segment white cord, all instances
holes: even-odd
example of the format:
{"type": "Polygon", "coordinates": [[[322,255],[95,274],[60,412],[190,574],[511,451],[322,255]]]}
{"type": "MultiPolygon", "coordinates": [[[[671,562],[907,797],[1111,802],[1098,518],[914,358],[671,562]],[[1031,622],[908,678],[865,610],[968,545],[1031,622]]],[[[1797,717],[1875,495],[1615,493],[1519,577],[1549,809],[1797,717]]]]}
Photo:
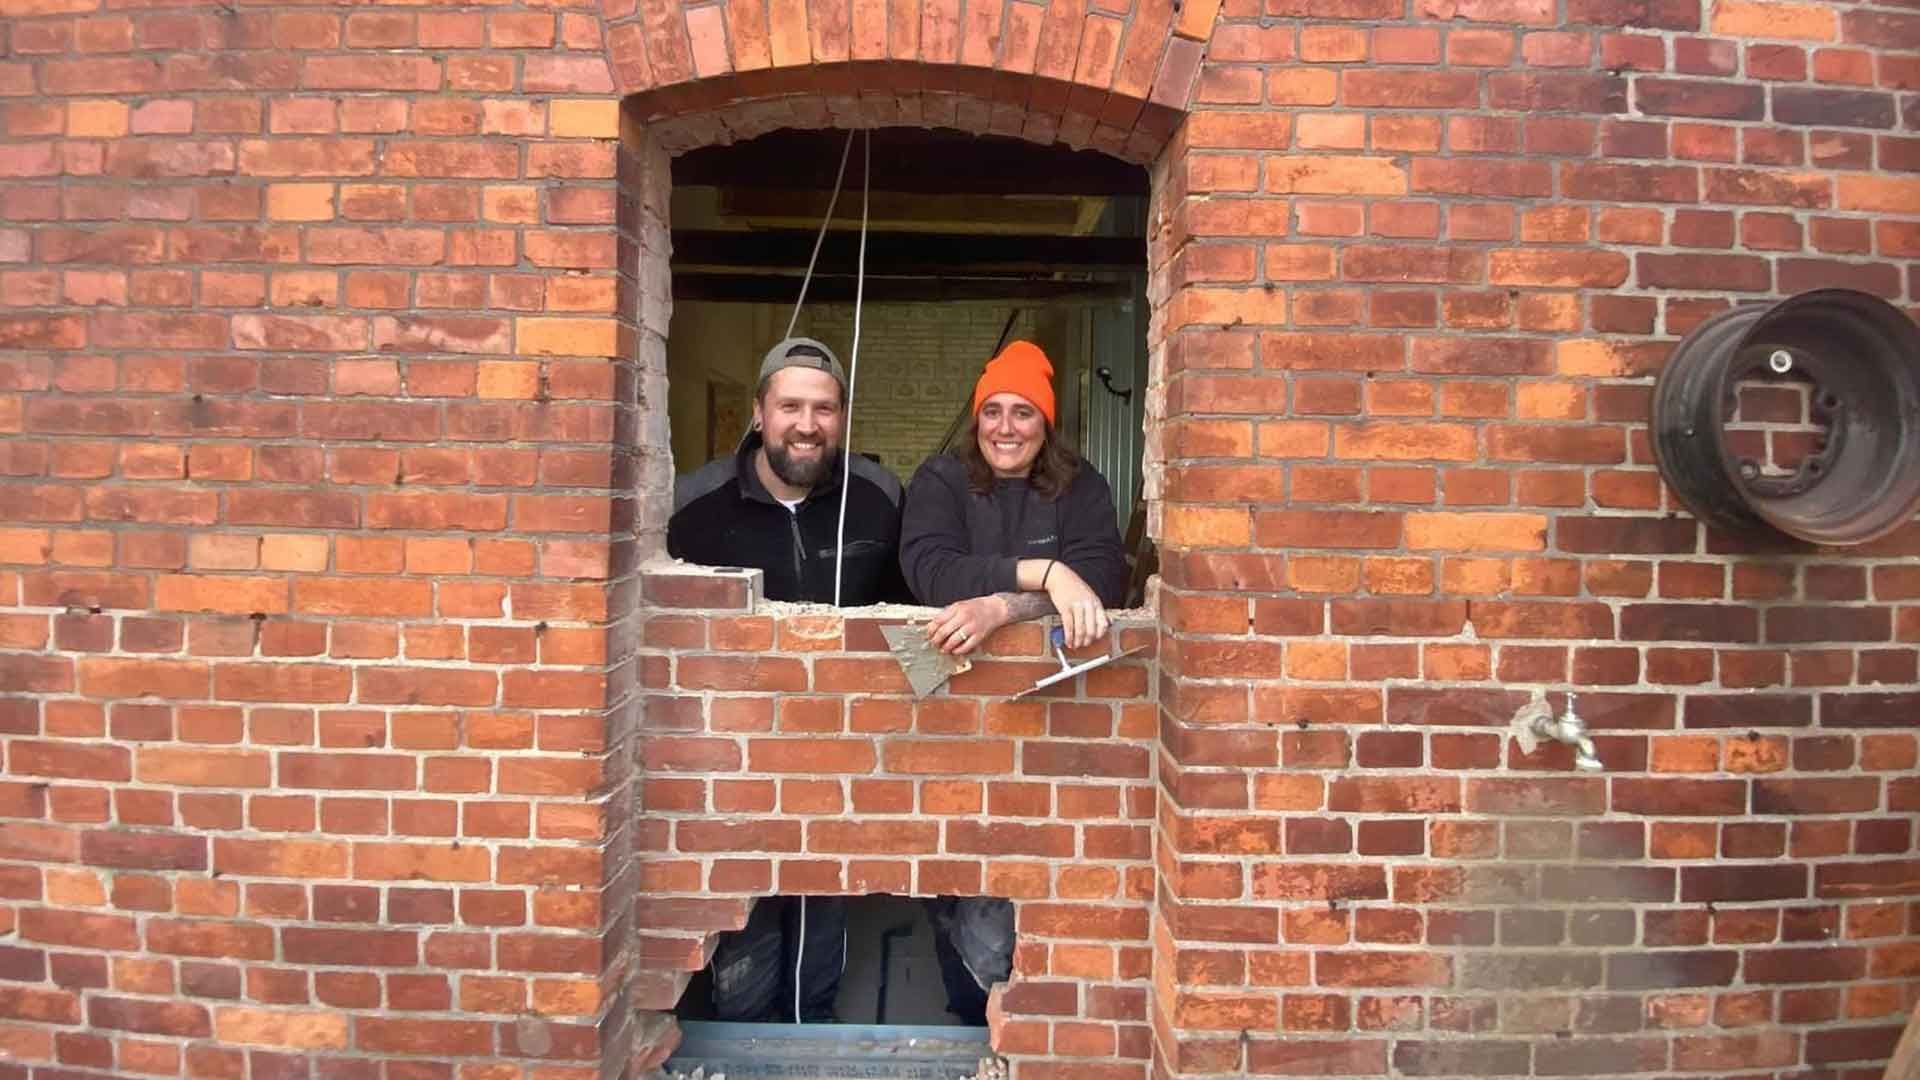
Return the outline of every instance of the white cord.
{"type": "Polygon", "coordinates": [[[836,544],[834,607],[841,606],[845,524],[850,483],[852,420],[862,322],[865,253],[867,240],[871,165],[871,137],[869,128],[863,143],[863,180],[862,211],[856,267],[856,286],[853,333],[848,372],[847,398],[842,438],[843,475],[836,544]]]}
{"type": "Polygon", "coordinates": [[[806,911],[807,897],[803,893],[800,897],[800,906],[798,944],[794,974],[794,994],[795,1024],[804,1023],[801,1010],[802,994],[802,972],[806,934],[806,911]]]}
{"type": "Polygon", "coordinates": [[[828,229],[833,218],[855,132],[850,129],[836,178],[835,188],[815,242],[797,300],[784,337],[789,338],[793,336],[798,317],[803,306],[810,281],[828,229]]]}

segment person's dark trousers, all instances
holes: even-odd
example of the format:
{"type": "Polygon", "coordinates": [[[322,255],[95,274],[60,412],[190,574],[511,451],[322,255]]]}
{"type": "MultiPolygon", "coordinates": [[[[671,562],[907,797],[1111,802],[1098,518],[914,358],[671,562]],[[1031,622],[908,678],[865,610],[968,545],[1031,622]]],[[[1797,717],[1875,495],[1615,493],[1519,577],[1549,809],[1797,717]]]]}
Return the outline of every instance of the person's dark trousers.
{"type": "Polygon", "coordinates": [[[951,936],[936,923],[934,935],[935,950],[943,985],[947,998],[947,1010],[968,1025],[985,1027],[988,995],[978,984],[951,943],[951,936]]]}
{"type": "MultiPolygon", "coordinates": [[[[723,935],[712,958],[715,1019],[744,1022],[793,1022],[795,961],[801,946],[800,935],[802,902],[799,897],[765,897],[756,904],[744,929],[723,935]]],[[[801,1018],[808,1023],[835,1021],[833,1006],[845,963],[846,903],[843,897],[805,897],[805,953],[799,972],[801,1018]]]]}
{"type": "Polygon", "coordinates": [[[805,952],[799,963],[801,1020],[807,1023],[831,1023],[837,1020],[833,1007],[845,966],[847,923],[846,898],[835,896],[811,896],[802,898],[789,898],[783,965],[787,977],[783,985],[784,1000],[778,1008],[783,1019],[792,1019],[794,997],[792,980],[796,955],[801,945],[799,930],[804,909],[805,931],[805,952]]]}
{"type": "Polygon", "coordinates": [[[1014,914],[1011,902],[1000,898],[970,897],[936,897],[926,902],[926,909],[934,931],[936,956],[939,963],[949,1011],[971,1025],[984,1026],[990,987],[1010,978],[1014,935],[1014,914]]]}

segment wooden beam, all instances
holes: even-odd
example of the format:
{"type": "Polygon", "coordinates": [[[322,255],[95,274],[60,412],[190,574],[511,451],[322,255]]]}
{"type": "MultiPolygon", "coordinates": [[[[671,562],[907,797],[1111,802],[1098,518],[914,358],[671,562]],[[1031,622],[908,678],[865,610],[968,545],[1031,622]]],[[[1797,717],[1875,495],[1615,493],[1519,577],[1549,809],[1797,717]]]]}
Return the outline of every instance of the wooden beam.
{"type": "MultiPolygon", "coordinates": [[[[1090,214],[1096,217],[1112,202],[1107,198],[1053,195],[917,193],[873,191],[867,205],[870,231],[899,231],[1061,235],[1075,233],[1090,214]]],[[[863,209],[857,192],[844,193],[835,206],[831,190],[731,187],[718,189],[718,222],[727,228],[815,230],[832,205],[836,227],[857,230],[863,209]]],[[[685,221],[686,227],[699,227],[701,223],[685,221]]]]}
{"type": "MultiPolygon", "coordinates": [[[[1034,280],[1011,278],[870,278],[865,283],[863,302],[985,302],[1030,304],[1111,303],[1134,296],[1132,282],[1034,280]]],[[[797,274],[743,274],[677,272],[672,275],[675,300],[792,305],[798,297],[802,278],[797,274]]],[[[854,299],[854,278],[838,275],[823,277],[816,275],[808,288],[807,300],[814,303],[851,303],[854,299]]]]}
{"type": "MultiPolygon", "coordinates": [[[[1144,271],[1146,263],[1145,239],[1089,236],[1025,236],[876,232],[868,234],[866,260],[870,273],[932,275],[980,273],[1015,274],[1078,271],[1144,271]]],[[[817,234],[799,230],[728,231],[714,230],[676,230],[672,236],[672,261],[675,267],[719,266],[788,269],[806,266],[817,234]]],[[[819,272],[850,273],[855,269],[860,237],[854,233],[830,230],[820,251],[819,272]]]]}
{"type": "MultiPolygon", "coordinates": [[[[873,190],[918,193],[1039,194],[1097,196],[1148,194],[1148,176],[1143,168],[1094,151],[1076,151],[1057,145],[1044,147],[1021,140],[941,129],[885,128],[872,132],[873,190]]],[[[832,190],[847,137],[843,131],[787,129],[743,142],[688,151],[672,161],[674,184],[832,190]]],[[[858,193],[864,148],[857,138],[848,164],[845,189],[858,193]]]]}

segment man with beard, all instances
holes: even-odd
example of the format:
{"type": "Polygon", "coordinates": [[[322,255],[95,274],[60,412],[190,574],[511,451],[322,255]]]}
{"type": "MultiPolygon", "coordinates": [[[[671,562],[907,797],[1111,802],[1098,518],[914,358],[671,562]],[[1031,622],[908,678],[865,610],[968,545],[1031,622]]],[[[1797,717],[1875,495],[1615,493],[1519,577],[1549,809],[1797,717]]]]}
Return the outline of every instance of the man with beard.
{"type": "MultiPolygon", "coordinates": [[[[763,359],[753,410],[753,429],[734,455],[707,464],[678,483],[668,531],[669,554],[704,565],[754,567],[763,571],[766,599],[831,603],[835,598],[836,558],[841,563],[840,603],[853,606],[909,599],[897,559],[903,488],[892,474],[863,456],[853,455],[847,491],[844,545],[839,540],[846,382],[843,368],[829,348],[817,340],[795,337],[779,342],[763,359]]],[[[762,898],[743,930],[721,936],[712,960],[714,1014],[721,1020],[830,1022],[845,958],[846,908],[840,897],[762,898]]]]}
{"type": "Polygon", "coordinates": [[[863,456],[854,455],[847,494],[845,545],[838,547],[846,389],[844,369],[826,344],[796,336],[774,346],[763,359],[753,410],[753,430],[735,454],[712,462],[678,481],[668,533],[669,554],[704,565],[754,567],[763,571],[766,599],[831,603],[834,598],[836,554],[841,564],[841,604],[849,606],[909,600],[897,561],[902,486],[891,473],[863,456]]]}

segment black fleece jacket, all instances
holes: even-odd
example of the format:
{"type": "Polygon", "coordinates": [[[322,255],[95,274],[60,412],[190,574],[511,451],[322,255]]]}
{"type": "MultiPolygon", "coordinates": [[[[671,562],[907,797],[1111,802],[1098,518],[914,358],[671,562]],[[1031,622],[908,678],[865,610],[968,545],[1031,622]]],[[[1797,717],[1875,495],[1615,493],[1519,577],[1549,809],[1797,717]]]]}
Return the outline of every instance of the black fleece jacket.
{"type": "MultiPolygon", "coordinates": [[[[675,510],[668,524],[668,553],[700,565],[752,567],[763,571],[766,599],[831,603],[834,598],[835,555],[840,509],[841,469],[839,461],[792,512],[773,498],[761,482],[753,464],[762,439],[756,431],[732,457],[718,459],[676,481],[675,510]]],[[[902,490],[894,475],[863,456],[853,455],[846,520],[841,603],[845,607],[909,600],[898,566],[902,490]]]]}
{"type": "Polygon", "coordinates": [[[1046,499],[1023,480],[997,479],[990,495],[970,492],[963,464],[953,455],[940,453],[921,465],[908,485],[899,556],[906,580],[919,603],[938,606],[998,592],[1018,591],[1017,561],[1022,558],[1056,558],[1082,577],[1108,608],[1124,603],[1128,574],[1109,485],[1084,459],[1071,485],[1055,499],[1046,499]]]}

